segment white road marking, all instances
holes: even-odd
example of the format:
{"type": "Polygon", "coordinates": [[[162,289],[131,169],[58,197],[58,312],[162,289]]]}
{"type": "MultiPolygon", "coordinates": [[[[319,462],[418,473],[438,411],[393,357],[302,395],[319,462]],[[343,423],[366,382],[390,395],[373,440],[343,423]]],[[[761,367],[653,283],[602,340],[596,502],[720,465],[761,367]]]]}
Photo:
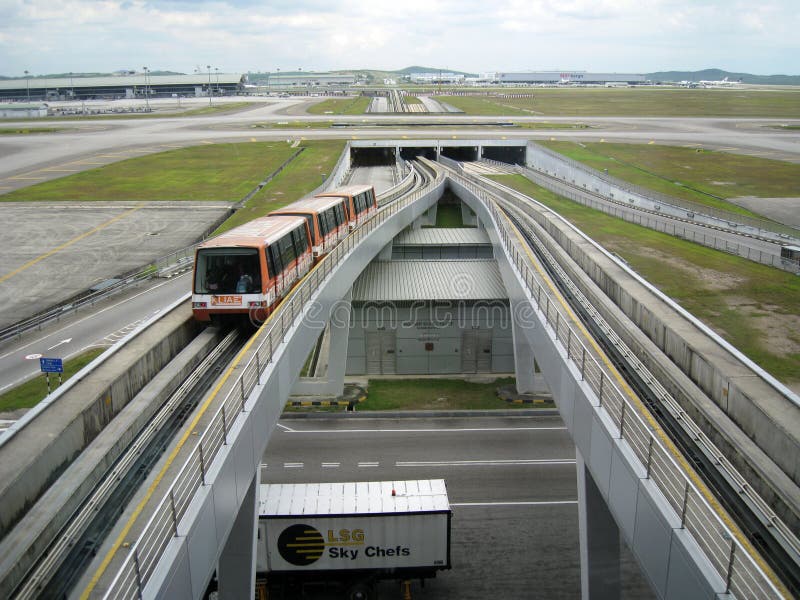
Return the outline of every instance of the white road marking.
{"type": "Polygon", "coordinates": [[[509,502],[485,502],[481,503],[477,502],[473,503],[458,503],[450,502],[450,507],[474,507],[497,506],[535,506],[558,505],[574,505],[578,504],[578,500],[566,500],[564,501],[531,501],[509,502]]]}
{"type": "Polygon", "coordinates": [[[322,468],[336,468],[340,467],[340,463],[338,462],[324,462],[321,464],[322,468]]]}
{"type": "Polygon", "coordinates": [[[294,432],[296,431],[280,423],[277,423],[277,427],[279,427],[283,429],[288,432],[294,432]]]}
{"type": "Polygon", "coordinates": [[[380,463],[378,462],[359,462],[358,465],[359,468],[376,468],[378,467],[380,463]]]}
{"type": "Polygon", "coordinates": [[[330,430],[292,430],[291,433],[304,434],[341,434],[364,433],[435,433],[439,434],[449,432],[461,433],[466,432],[496,432],[519,431],[562,431],[568,429],[564,426],[559,426],[555,427],[500,427],[478,428],[453,428],[397,429],[352,429],[330,430]]]}
{"type": "Polygon", "coordinates": [[[482,460],[460,461],[399,461],[395,463],[395,467],[416,467],[439,466],[481,466],[532,465],[569,465],[577,463],[575,459],[510,459],[508,460],[482,460]]]}
{"type": "Polygon", "coordinates": [[[0,355],[0,359],[16,354],[25,348],[41,343],[46,339],[59,333],[60,332],[93,318],[100,314],[116,308],[128,302],[153,291],[165,285],[172,283],[172,281],[168,281],[157,285],[131,297],[89,315],[71,324],[65,326],[51,333],[46,334],[41,337],[2,355],[0,355]]]}
{"type": "Polygon", "coordinates": [[[286,462],[283,464],[284,468],[303,468],[304,464],[303,462],[286,462]]]}

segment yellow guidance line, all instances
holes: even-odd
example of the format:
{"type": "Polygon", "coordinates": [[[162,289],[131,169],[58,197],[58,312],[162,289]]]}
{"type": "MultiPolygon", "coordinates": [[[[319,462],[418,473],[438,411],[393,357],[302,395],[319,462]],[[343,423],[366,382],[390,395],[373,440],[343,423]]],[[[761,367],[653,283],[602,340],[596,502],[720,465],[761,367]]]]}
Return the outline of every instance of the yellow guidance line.
{"type": "Polygon", "coordinates": [[[141,209],[145,205],[139,205],[122,213],[119,215],[93,228],[39,256],[31,260],[7,274],[0,277],[0,283],[4,282],[14,276],[47,258],[78,242],[141,209]]]}
{"type": "Polygon", "coordinates": [[[790,598],[789,593],[772,569],[755,549],[736,523],[731,518],[673,442],[610,361],[605,353],[588,332],[543,270],[539,262],[533,255],[517,228],[507,215],[503,214],[529,258],[532,264],[574,324],[578,327],[632,403],[637,407],[640,415],[644,417],[674,458],[682,467],[697,488],[749,555],[767,575],[770,580],[785,598],[790,598]]]}
{"type": "MultiPolygon", "coordinates": [[[[153,482],[149,487],[145,495],[136,507],[93,576],[86,588],[80,595],[80,600],[87,600],[119,549],[136,521],[155,492],[161,481],[201,419],[228,379],[237,368],[240,362],[259,337],[258,333],[253,335],[236,357],[218,383],[200,407],[195,416],[168,457],[165,463],[153,482]]],[[[281,301],[281,305],[292,297],[305,279],[311,275],[321,262],[300,279],[287,296],[281,301]]],[[[276,314],[277,310],[272,312],[259,329],[259,333],[264,330],[276,314]]]]}

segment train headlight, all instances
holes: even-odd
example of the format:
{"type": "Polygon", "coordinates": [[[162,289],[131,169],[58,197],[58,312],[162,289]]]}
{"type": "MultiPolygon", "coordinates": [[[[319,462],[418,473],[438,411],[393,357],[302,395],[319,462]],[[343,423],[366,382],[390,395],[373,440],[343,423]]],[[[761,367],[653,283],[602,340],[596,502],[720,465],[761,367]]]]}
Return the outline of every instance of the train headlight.
{"type": "Polygon", "coordinates": [[[193,302],[192,305],[193,308],[207,308],[208,305],[207,302],[193,302]]]}

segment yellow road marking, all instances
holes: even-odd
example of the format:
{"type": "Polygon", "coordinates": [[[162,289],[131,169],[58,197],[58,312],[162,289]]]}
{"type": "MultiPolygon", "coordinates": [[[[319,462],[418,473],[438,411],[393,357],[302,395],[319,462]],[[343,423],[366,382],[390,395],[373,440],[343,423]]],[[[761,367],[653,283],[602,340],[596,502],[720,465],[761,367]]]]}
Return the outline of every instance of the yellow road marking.
{"type": "MultiPolygon", "coordinates": [[[[218,383],[203,403],[195,416],[168,457],[162,468],[140,502],[136,507],[85,589],[80,596],[80,600],[87,600],[94,589],[133,526],[168,470],[203,416],[232,373],[238,368],[239,363],[259,337],[257,333],[247,343],[236,357],[218,383]]],[[[304,277],[300,279],[287,296],[281,301],[281,305],[292,297],[306,278],[315,270],[311,269],[304,277]]],[[[259,329],[259,333],[264,330],[278,312],[274,310],[259,329]]]]}
{"type": "Polygon", "coordinates": [[[52,168],[48,168],[46,169],[42,169],[43,172],[77,172],[80,170],[78,169],[68,169],[52,168]]]}
{"type": "Polygon", "coordinates": [[[46,177],[39,177],[19,176],[11,176],[6,179],[13,180],[31,180],[40,181],[46,179],[46,177]]]}
{"type": "Polygon", "coordinates": [[[144,205],[139,205],[122,213],[84,233],[29,261],[6,275],[0,276],[0,284],[13,276],[21,272],[47,258],[59,252],[69,246],[88,237],[89,236],[101,230],[115,222],[141,209],[144,205]]]}
{"type": "Polygon", "coordinates": [[[702,495],[733,534],[744,549],[766,574],[769,579],[785,597],[789,597],[788,591],[769,566],[755,549],[740,529],[713,495],[672,441],[616,369],[610,362],[606,355],[576,316],[533,255],[516,226],[504,215],[537,272],[553,293],[555,298],[580,330],[626,394],[638,409],[639,414],[645,418],[652,429],[659,437],[675,460],[679,463],[702,495]]]}

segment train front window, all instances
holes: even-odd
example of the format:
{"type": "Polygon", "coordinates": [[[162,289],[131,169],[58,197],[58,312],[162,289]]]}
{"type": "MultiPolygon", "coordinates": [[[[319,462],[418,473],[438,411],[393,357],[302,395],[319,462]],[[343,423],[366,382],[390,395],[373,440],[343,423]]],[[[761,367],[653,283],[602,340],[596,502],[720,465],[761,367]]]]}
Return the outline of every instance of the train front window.
{"type": "Polygon", "coordinates": [[[200,294],[215,294],[258,293],[261,289],[261,270],[259,256],[259,250],[255,248],[205,248],[198,251],[195,271],[194,292],[200,294]]]}

